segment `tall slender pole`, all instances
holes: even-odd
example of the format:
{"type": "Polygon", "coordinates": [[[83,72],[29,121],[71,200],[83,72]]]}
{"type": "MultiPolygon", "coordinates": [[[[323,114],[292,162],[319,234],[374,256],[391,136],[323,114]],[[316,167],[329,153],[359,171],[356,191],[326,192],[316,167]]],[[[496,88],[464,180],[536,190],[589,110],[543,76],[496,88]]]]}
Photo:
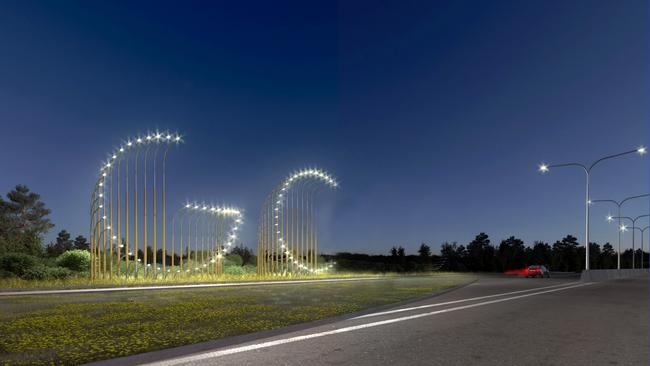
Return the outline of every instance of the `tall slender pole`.
{"type": "Polygon", "coordinates": [[[138,275],[139,238],[138,225],[138,218],[139,214],[138,207],[138,166],[139,154],[140,150],[138,149],[136,152],[134,163],[134,199],[133,203],[134,207],[134,212],[133,216],[134,222],[134,250],[135,272],[135,276],[137,279],[138,275]]]}
{"type": "Polygon", "coordinates": [[[117,276],[119,277],[121,274],[121,249],[122,245],[121,226],[121,192],[120,179],[121,161],[119,159],[117,169],[117,276]]]}
{"type": "Polygon", "coordinates": [[[126,276],[128,277],[129,270],[130,266],[129,267],[130,253],[130,243],[129,220],[129,207],[130,203],[129,198],[129,158],[127,154],[125,165],[125,179],[126,177],[125,186],[125,252],[127,253],[126,260],[126,276]]]}
{"type": "Polygon", "coordinates": [[[148,145],[145,151],[143,165],[144,173],[143,182],[144,180],[143,193],[143,272],[143,276],[146,277],[148,273],[147,267],[148,265],[148,234],[147,211],[147,173],[147,156],[149,151],[149,147],[148,145]]]}
{"type": "Polygon", "coordinates": [[[153,166],[153,250],[152,255],[153,277],[157,278],[158,273],[157,268],[157,204],[158,199],[157,192],[157,156],[159,149],[159,144],[158,142],[154,151],[153,166]]]}
{"type": "Polygon", "coordinates": [[[589,184],[590,178],[590,170],[586,170],[586,190],[585,209],[586,213],[585,222],[585,236],[586,240],[585,247],[585,269],[588,270],[590,269],[590,261],[589,250],[590,246],[589,237],[589,224],[590,202],[590,188],[589,184]]]}
{"type": "MultiPolygon", "coordinates": [[[[166,162],[168,150],[168,145],[165,149],[163,157],[162,188],[163,186],[162,201],[162,246],[163,244],[162,253],[162,263],[163,273],[166,273],[166,211],[166,162]]],[[[172,266],[173,268],[173,261],[172,266]]]]}

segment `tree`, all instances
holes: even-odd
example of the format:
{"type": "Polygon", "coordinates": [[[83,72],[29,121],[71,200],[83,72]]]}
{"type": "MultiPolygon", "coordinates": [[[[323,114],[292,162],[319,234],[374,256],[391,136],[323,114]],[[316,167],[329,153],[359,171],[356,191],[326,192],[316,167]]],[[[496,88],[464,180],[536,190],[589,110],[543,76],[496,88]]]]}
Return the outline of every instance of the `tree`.
{"type": "Polygon", "coordinates": [[[71,235],[65,230],[61,230],[58,234],[57,238],[55,243],[50,243],[46,248],[46,252],[48,256],[52,257],[56,257],[60,255],[69,250],[73,249],[73,243],[70,239],[71,235]]]}
{"type": "Polygon", "coordinates": [[[444,242],[441,247],[441,255],[444,261],[443,268],[447,270],[454,271],[464,270],[466,267],[463,262],[463,257],[464,259],[466,251],[463,245],[458,246],[456,242],[448,243],[450,242],[444,242]]]}
{"type": "Polygon", "coordinates": [[[603,269],[613,269],[617,268],[617,256],[612,245],[609,243],[605,243],[600,254],[601,257],[600,261],[603,269]]]}
{"type": "Polygon", "coordinates": [[[419,248],[418,251],[419,256],[423,258],[429,258],[431,255],[431,250],[429,246],[425,243],[422,243],[419,248]]]}
{"type": "Polygon", "coordinates": [[[501,241],[498,250],[498,259],[502,270],[519,269],[525,267],[525,247],[523,241],[512,236],[507,239],[501,241]]]}
{"type": "Polygon", "coordinates": [[[539,241],[535,241],[532,249],[528,264],[534,264],[550,266],[551,262],[552,254],[551,246],[545,242],[539,241]]]}
{"type": "Polygon", "coordinates": [[[27,187],[23,185],[17,185],[14,190],[7,194],[8,202],[0,197],[0,253],[13,252],[19,252],[31,254],[38,254],[42,253],[41,237],[51,228],[54,226],[47,217],[51,212],[40,199],[40,195],[29,191],[27,187]]]}
{"type": "Polygon", "coordinates": [[[493,246],[490,245],[490,240],[488,235],[482,232],[477,235],[473,241],[468,244],[467,249],[467,266],[469,270],[476,271],[492,271],[493,269],[494,255],[495,251],[493,246]]]}
{"type": "Polygon", "coordinates": [[[556,241],[552,246],[553,254],[551,268],[557,271],[578,271],[580,268],[580,262],[577,239],[571,235],[568,235],[560,241],[556,241]]]}
{"type": "Polygon", "coordinates": [[[89,250],[89,244],[87,240],[84,236],[80,235],[74,239],[73,247],[74,249],[85,250],[89,250]]]}
{"type": "Polygon", "coordinates": [[[601,269],[603,268],[601,259],[601,249],[599,244],[593,242],[589,244],[590,267],[592,269],[601,269]]]}
{"type": "Polygon", "coordinates": [[[233,248],[232,252],[230,253],[238,255],[241,257],[242,261],[241,267],[247,264],[252,264],[253,262],[254,255],[252,250],[244,246],[241,242],[240,245],[233,248]]]}
{"type": "Polygon", "coordinates": [[[398,251],[396,247],[394,245],[390,250],[391,257],[397,257],[398,255],[398,251]]]}
{"type": "Polygon", "coordinates": [[[397,250],[397,256],[399,257],[403,257],[401,258],[405,257],[405,249],[401,246],[399,246],[397,250]]]}

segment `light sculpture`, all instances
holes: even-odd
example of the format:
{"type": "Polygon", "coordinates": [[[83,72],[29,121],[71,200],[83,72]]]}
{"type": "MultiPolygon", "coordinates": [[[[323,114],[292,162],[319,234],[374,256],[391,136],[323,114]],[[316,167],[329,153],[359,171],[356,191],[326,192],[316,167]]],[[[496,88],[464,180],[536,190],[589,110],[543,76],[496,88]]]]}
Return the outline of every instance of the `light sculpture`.
{"type": "Polygon", "coordinates": [[[330,175],[321,169],[303,169],[288,176],[267,196],[262,206],[258,228],[258,248],[257,265],[259,275],[278,275],[305,274],[318,272],[318,238],[314,206],[315,198],[323,186],[334,189],[338,187],[338,182],[330,175]]]}

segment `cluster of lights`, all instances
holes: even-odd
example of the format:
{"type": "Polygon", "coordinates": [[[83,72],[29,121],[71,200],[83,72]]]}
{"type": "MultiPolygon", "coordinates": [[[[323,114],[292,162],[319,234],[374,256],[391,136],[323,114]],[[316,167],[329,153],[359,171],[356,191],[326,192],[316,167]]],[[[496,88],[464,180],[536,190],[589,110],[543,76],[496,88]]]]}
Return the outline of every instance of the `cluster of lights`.
{"type": "MultiPolygon", "coordinates": [[[[98,182],[98,186],[101,187],[99,195],[100,199],[104,197],[102,190],[105,184],[105,179],[110,171],[110,169],[119,158],[131,149],[140,147],[150,143],[160,143],[177,144],[182,142],[182,136],[177,133],[163,132],[155,131],[157,132],[147,134],[133,139],[130,138],[111,154],[109,154],[109,158],[102,166],[100,170],[100,178],[98,182]]],[[[103,208],[103,204],[100,204],[99,208],[103,208]]]]}
{"type": "MultiPolygon", "coordinates": [[[[162,143],[177,144],[182,142],[182,136],[177,133],[164,132],[155,131],[157,132],[147,134],[133,139],[130,138],[111,154],[106,162],[102,164],[102,168],[100,169],[102,178],[106,177],[108,172],[116,160],[129,151],[130,149],[140,147],[152,143],[162,143]]],[[[103,180],[100,179],[99,186],[103,186],[103,180]]]]}
{"type": "MultiPolygon", "coordinates": [[[[293,183],[300,179],[309,178],[315,178],[324,182],[332,188],[338,187],[338,184],[334,178],[324,171],[317,169],[304,169],[292,174],[282,183],[280,193],[278,193],[274,209],[274,225],[277,229],[278,241],[283,244],[279,247],[283,250],[287,249],[284,243],[284,236],[282,232],[282,228],[280,224],[279,213],[286,198],[284,192],[288,191],[293,183]]],[[[320,271],[314,269],[303,263],[299,260],[294,258],[289,250],[284,251],[284,253],[287,257],[289,262],[293,264],[293,266],[305,272],[314,273],[320,271]]]]}
{"type": "MultiPolygon", "coordinates": [[[[539,171],[543,173],[544,173],[548,172],[550,167],[548,164],[542,163],[538,166],[539,171]]],[[[646,147],[642,146],[641,146],[637,148],[636,151],[639,155],[643,155],[647,152],[646,147]]],[[[635,151],[630,151],[626,153],[631,153],[635,151]]]]}
{"type": "MultiPolygon", "coordinates": [[[[241,225],[243,224],[243,214],[239,209],[232,207],[222,207],[218,206],[194,203],[185,203],[184,208],[189,211],[211,214],[217,216],[234,217],[234,222],[227,236],[228,239],[223,248],[217,252],[216,258],[220,259],[232,249],[233,242],[237,239],[236,233],[241,225]]],[[[209,262],[214,263],[214,258],[209,262]]]]}

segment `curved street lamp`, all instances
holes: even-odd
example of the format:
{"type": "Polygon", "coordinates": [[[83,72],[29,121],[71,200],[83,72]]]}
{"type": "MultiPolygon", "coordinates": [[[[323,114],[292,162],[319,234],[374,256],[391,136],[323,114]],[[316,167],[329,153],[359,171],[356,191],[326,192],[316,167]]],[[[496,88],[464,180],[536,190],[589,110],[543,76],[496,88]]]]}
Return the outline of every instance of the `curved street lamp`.
{"type": "Polygon", "coordinates": [[[584,164],[575,162],[559,164],[552,164],[550,165],[543,163],[539,165],[539,171],[543,173],[547,172],[552,168],[568,167],[571,166],[582,168],[586,175],[586,187],[585,210],[585,270],[589,270],[589,206],[590,202],[589,191],[590,175],[593,168],[602,161],[630,154],[637,153],[643,156],[646,152],[646,148],[642,146],[639,148],[603,157],[597,160],[588,166],[584,164]]]}
{"type": "MultiPolygon", "coordinates": [[[[624,203],[630,200],[640,198],[646,197],[650,196],[650,194],[642,194],[644,195],[631,196],[624,199],[620,201],[606,199],[592,200],[591,199],[591,203],[601,203],[599,202],[608,203],[613,203],[617,206],[618,210],[617,214],[620,218],[621,214],[621,208],[624,203]]],[[[618,233],[618,242],[617,265],[617,269],[621,270],[620,269],[621,241],[621,231],[617,229],[618,233]]],[[[618,222],[618,226],[621,227],[621,220],[619,217],[618,222]]]]}
{"type": "Polygon", "coordinates": [[[643,269],[644,267],[643,263],[644,251],[643,252],[644,244],[644,234],[647,229],[650,228],[650,226],[647,226],[643,228],[637,227],[634,228],[638,230],[641,232],[641,257],[640,268],[643,269]]]}
{"type": "MultiPolygon", "coordinates": [[[[629,217],[625,216],[615,217],[610,216],[606,219],[611,222],[614,219],[626,219],[631,221],[632,223],[632,269],[636,268],[635,267],[634,258],[635,260],[635,233],[634,229],[637,228],[636,225],[636,221],[641,218],[648,217],[650,216],[646,214],[647,215],[641,215],[634,218],[629,217]]],[[[624,225],[620,225],[619,230],[623,232],[627,230],[627,227],[624,225]]]]}

